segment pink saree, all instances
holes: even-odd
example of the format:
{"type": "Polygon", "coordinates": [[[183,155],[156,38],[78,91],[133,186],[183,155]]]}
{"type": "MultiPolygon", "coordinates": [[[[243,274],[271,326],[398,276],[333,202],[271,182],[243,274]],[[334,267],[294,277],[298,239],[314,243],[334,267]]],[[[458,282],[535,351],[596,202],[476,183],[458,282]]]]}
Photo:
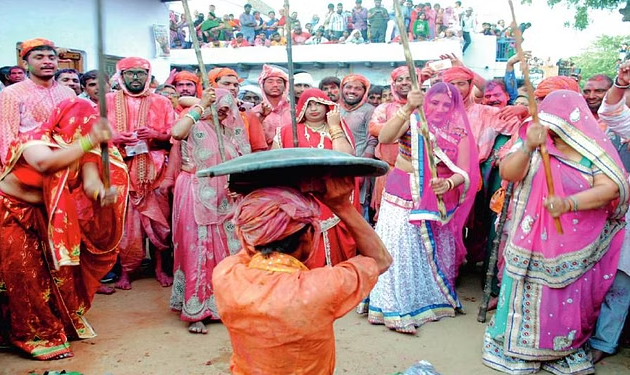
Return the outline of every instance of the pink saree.
{"type": "MultiPolygon", "coordinates": [[[[195,172],[222,163],[217,146],[218,142],[212,119],[204,115],[202,120],[193,125],[186,140],[181,142],[182,152],[182,170],[175,184],[173,208],[174,278],[170,303],[171,310],[180,312],[181,320],[192,322],[200,321],[206,318],[219,319],[214,300],[214,294],[211,281],[214,267],[227,256],[237,253],[241,248],[241,242],[237,239],[234,226],[227,218],[234,208],[234,201],[228,196],[227,185],[227,176],[212,178],[195,176],[195,172]]],[[[216,88],[218,110],[224,107],[229,109],[227,118],[222,121],[224,151],[227,161],[250,152],[250,148],[246,131],[235,102],[228,90],[216,88]]]]}
{"type": "MultiPolygon", "coordinates": [[[[614,278],[624,234],[624,216],[628,207],[629,187],[618,155],[609,139],[598,127],[581,95],[572,91],[560,90],[549,95],[540,106],[540,122],[583,156],[582,161],[577,163],[568,159],[554,147],[553,142],[548,137],[547,145],[551,158],[551,168],[557,196],[564,197],[592,188],[594,174],[603,173],[619,187],[619,198],[601,208],[567,213],[560,218],[565,234],[560,236],[556,231],[552,219],[542,204],[547,194],[544,170],[538,153],[531,159],[528,175],[515,187],[511,229],[505,251],[505,267],[497,312],[486,331],[482,358],[487,366],[509,373],[534,373],[541,368],[556,374],[589,374],[594,372],[589,353],[584,345],[592,334],[602,301],[614,278]]],[[[527,124],[521,130],[521,139],[526,135],[527,124]]]]}

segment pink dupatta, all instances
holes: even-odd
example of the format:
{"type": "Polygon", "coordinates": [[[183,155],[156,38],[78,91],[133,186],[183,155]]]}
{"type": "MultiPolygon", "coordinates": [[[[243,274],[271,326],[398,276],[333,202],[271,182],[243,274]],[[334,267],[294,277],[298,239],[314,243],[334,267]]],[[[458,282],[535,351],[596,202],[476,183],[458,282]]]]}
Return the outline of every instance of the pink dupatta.
{"type": "Polygon", "coordinates": [[[447,215],[443,219],[438,211],[437,198],[430,187],[431,176],[428,165],[424,140],[419,131],[418,124],[419,118],[417,112],[411,117],[412,149],[412,162],[414,169],[411,184],[414,207],[410,215],[410,222],[417,225],[425,221],[432,221],[445,225],[452,225],[456,243],[457,264],[462,264],[466,251],[463,241],[462,229],[467,218],[473,203],[480,177],[479,173],[476,143],[471,131],[466,112],[460,93],[453,85],[446,83],[437,83],[427,93],[424,102],[424,108],[432,139],[438,177],[447,178],[456,173],[461,175],[466,179],[464,183],[442,195],[446,207],[447,215]],[[450,112],[442,119],[437,118],[428,105],[433,97],[440,94],[447,95],[451,100],[452,106],[450,112]]]}

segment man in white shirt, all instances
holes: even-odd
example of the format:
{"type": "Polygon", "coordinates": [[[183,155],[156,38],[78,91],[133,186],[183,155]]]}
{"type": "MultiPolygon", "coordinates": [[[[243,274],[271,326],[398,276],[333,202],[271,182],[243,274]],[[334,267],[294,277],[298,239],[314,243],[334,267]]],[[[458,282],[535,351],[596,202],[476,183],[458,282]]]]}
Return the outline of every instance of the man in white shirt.
{"type": "Polygon", "coordinates": [[[473,33],[476,27],[476,21],[473,15],[473,8],[467,8],[464,15],[463,15],[461,20],[463,39],[464,39],[463,54],[472,42],[471,37],[471,33],[473,33]]]}

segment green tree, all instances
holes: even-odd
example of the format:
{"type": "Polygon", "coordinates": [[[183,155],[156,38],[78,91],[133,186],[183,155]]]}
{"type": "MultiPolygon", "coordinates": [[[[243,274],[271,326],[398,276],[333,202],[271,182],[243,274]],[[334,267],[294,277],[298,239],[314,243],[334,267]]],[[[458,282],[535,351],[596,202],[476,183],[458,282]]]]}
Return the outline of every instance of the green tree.
{"type": "MultiPolygon", "coordinates": [[[[582,30],[586,28],[589,24],[589,10],[593,10],[597,9],[604,10],[614,10],[625,4],[624,8],[619,9],[619,13],[623,16],[622,21],[626,22],[630,22],[630,0],[547,0],[548,5],[551,7],[563,3],[569,8],[575,8],[575,13],[573,22],[567,22],[567,25],[571,25],[577,29],[582,30]]],[[[521,0],[522,3],[531,4],[533,0],[521,0]]]]}
{"type": "Polygon", "coordinates": [[[579,55],[572,58],[572,60],[578,68],[581,68],[582,82],[594,75],[602,73],[614,78],[616,71],[616,63],[619,53],[619,48],[630,36],[614,36],[602,35],[597,38],[584,52],[579,55]]]}

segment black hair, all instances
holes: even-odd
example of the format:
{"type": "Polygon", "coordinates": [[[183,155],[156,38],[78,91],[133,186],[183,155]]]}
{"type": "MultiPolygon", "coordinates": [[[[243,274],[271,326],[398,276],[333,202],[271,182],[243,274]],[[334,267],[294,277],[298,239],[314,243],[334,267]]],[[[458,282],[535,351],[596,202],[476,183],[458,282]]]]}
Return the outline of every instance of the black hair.
{"type": "Polygon", "coordinates": [[[383,88],[382,86],[374,85],[372,86],[371,86],[369,91],[368,92],[368,96],[374,94],[382,95],[383,88]]]}
{"type": "MultiPolygon", "coordinates": [[[[80,79],[81,87],[85,87],[87,83],[87,80],[98,79],[99,70],[91,70],[81,75],[80,79]]],[[[109,80],[109,76],[108,78],[106,74],[106,80],[109,80]]]]}
{"type": "Polygon", "coordinates": [[[57,70],[54,76],[55,81],[58,80],[58,79],[61,74],[68,73],[75,74],[79,77],[80,77],[80,73],[76,70],[75,69],[67,68],[68,69],[63,69],[57,70]]]}
{"type": "Polygon", "coordinates": [[[335,84],[338,88],[339,87],[341,82],[339,78],[334,76],[329,76],[322,79],[319,84],[319,89],[322,90],[325,85],[335,84]]]}
{"type": "Polygon", "coordinates": [[[304,234],[308,230],[312,228],[310,224],[305,226],[296,232],[283,238],[264,245],[255,246],[255,250],[261,253],[265,257],[270,256],[273,252],[277,252],[287,254],[293,253],[298,248],[301,238],[304,234]]]}
{"type": "Polygon", "coordinates": [[[237,39],[240,35],[240,37],[244,37],[243,33],[239,32],[240,33],[236,33],[235,36],[237,39]]]}
{"type": "Polygon", "coordinates": [[[53,51],[57,56],[57,52],[55,48],[48,45],[42,45],[33,48],[26,54],[23,56],[23,60],[26,62],[31,53],[32,53],[36,51],[53,51]]]}

